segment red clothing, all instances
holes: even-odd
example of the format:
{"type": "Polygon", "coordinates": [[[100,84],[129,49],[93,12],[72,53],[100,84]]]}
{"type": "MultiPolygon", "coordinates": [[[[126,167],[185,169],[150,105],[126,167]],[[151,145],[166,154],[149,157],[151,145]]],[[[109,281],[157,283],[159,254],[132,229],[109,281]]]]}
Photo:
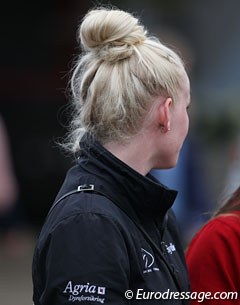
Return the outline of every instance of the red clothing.
{"type": "Polygon", "coordinates": [[[227,215],[222,215],[217,217],[206,224],[196,235],[191,242],[187,251],[186,258],[189,272],[191,288],[191,292],[212,292],[212,297],[215,292],[238,292],[238,300],[226,300],[216,299],[204,300],[201,304],[196,300],[192,300],[191,305],[195,304],[213,305],[240,304],[240,211],[234,211],[227,215]]]}

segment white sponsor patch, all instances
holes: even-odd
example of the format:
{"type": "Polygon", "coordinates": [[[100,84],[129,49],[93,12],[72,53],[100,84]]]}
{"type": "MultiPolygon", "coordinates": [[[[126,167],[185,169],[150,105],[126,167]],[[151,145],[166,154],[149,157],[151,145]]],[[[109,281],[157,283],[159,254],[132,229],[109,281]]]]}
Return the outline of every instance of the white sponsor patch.
{"type": "Polygon", "coordinates": [[[105,300],[106,299],[102,297],[105,296],[106,291],[106,287],[102,287],[90,284],[91,283],[81,284],[75,284],[71,281],[68,281],[67,285],[63,291],[64,294],[68,295],[68,301],[71,302],[83,302],[81,301],[90,302],[97,302],[103,304],[105,300]]]}

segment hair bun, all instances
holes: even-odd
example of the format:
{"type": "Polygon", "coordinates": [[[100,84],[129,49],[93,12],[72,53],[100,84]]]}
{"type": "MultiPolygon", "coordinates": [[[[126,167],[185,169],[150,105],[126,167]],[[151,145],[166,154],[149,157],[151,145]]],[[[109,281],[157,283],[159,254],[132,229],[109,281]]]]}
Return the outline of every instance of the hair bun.
{"type": "Polygon", "coordinates": [[[100,9],[98,10],[93,10],[88,13],[84,19],[80,27],[80,39],[84,49],[87,50],[93,50],[97,51],[100,58],[111,62],[129,57],[133,52],[133,46],[142,43],[146,39],[144,27],[140,25],[138,20],[128,13],[120,10],[114,10],[100,9]]]}

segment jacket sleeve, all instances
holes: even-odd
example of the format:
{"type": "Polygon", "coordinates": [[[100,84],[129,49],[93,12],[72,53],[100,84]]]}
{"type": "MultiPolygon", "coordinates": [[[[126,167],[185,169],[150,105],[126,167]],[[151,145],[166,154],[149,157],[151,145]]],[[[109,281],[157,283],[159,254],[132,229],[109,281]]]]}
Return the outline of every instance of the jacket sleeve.
{"type": "Polygon", "coordinates": [[[124,296],[124,292],[128,289],[129,277],[129,266],[127,250],[123,235],[119,227],[114,220],[107,216],[101,214],[87,213],[83,213],[65,219],[53,230],[45,247],[39,255],[39,260],[44,271],[44,289],[39,298],[41,305],[61,305],[70,304],[76,302],[82,305],[95,304],[129,304],[124,296]]]}

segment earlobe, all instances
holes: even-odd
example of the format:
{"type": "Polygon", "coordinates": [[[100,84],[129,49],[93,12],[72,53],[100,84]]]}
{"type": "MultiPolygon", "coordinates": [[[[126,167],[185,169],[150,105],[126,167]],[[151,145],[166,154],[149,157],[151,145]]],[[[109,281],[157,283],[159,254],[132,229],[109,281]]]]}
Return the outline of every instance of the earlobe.
{"type": "Polygon", "coordinates": [[[171,122],[170,124],[170,108],[172,105],[172,99],[170,98],[166,98],[162,105],[161,104],[159,115],[159,119],[161,130],[162,133],[166,133],[166,132],[170,131],[171,127],[170,129],[171,122]]]}
{"type": "Polygon", "coordinates": [[[169,122],[168,120],[167,125],[161,125],[161,132],[164,133],[165,133],[171,130],[170,125],[170,120],[169,122]]]}
{"type": "Polygon", "coordinates": [[[170,121],[168,121],[167,126],[167,131],[170,131],[170,121]]]}

